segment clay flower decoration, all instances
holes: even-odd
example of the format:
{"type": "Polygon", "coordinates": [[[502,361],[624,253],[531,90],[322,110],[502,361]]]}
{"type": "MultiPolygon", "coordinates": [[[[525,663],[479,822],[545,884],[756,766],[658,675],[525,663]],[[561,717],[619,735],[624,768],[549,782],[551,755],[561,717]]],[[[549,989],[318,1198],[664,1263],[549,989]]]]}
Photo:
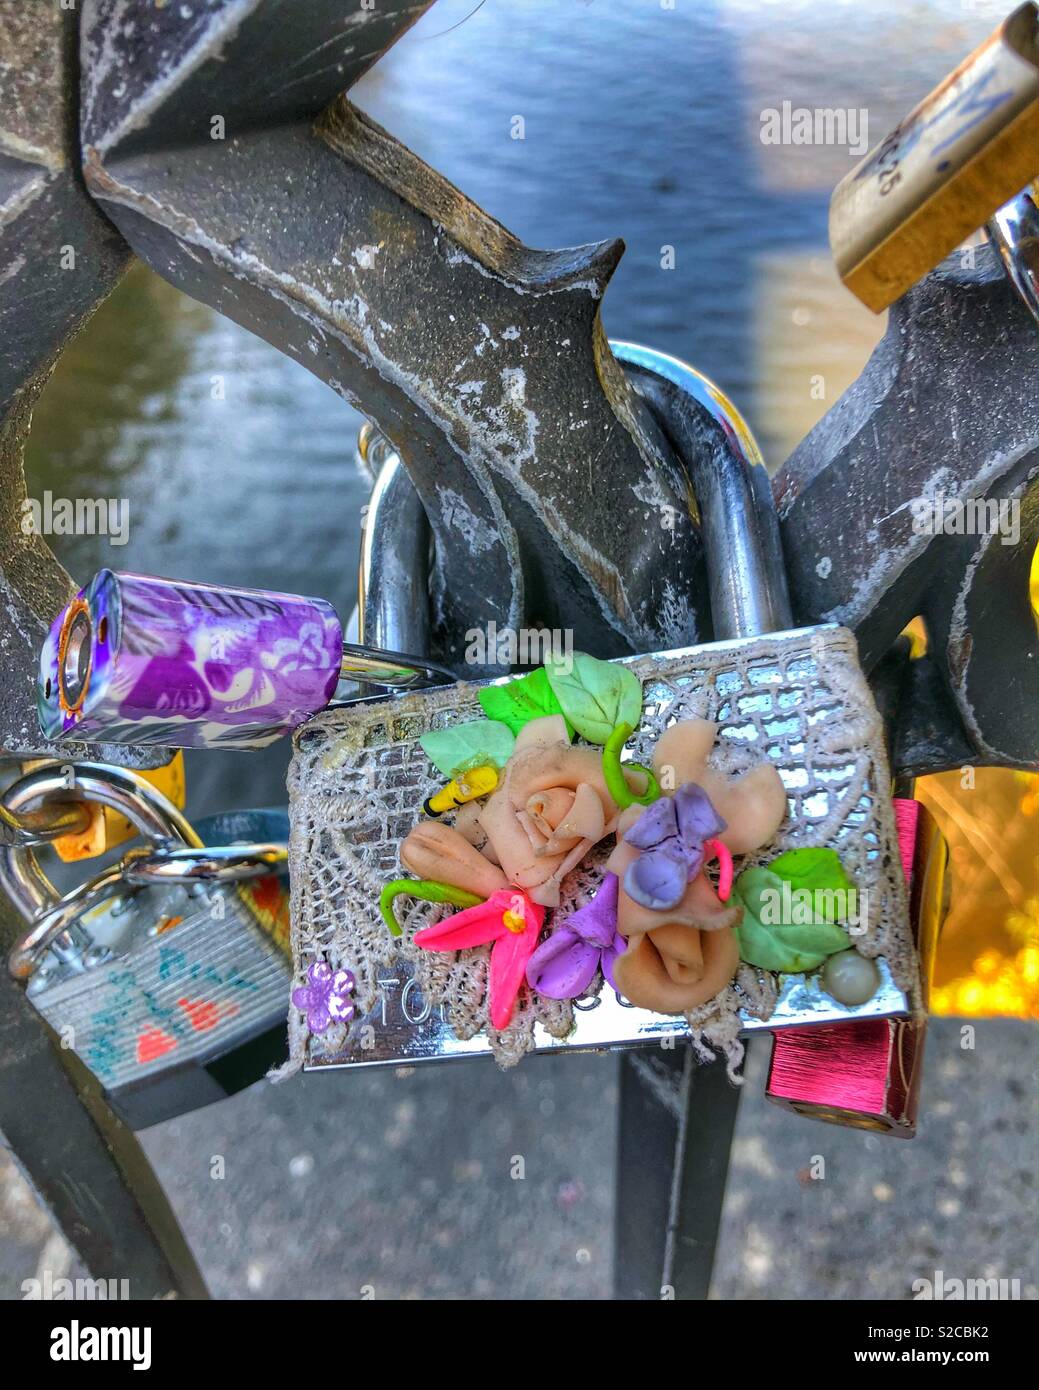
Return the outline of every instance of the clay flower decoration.
{"type": "MultiPolygon", "coordinates": [[[[841,1002],[856,1003],[876,988],[877,969],[854,952],[837,910],[853,890],[833,850],[800,849],[745,868],[734,884],[734,856],[752,855],[772,842],[788,811],[786,789],[769,759],[733,775],[712,764],[719,726],[705,719],[685,718],[667,728],[656,743],[650,769],[630,760],[629,739],[644,743],[641,683],[630,668],[575,652],[567,662],[554,655],[537,671],[477,693],[485,718],[429,729],[419,740],[429,760],[448,780],[424,799],[421,818],[400,845],[400,863],[413,876],[384,884],[379,906],[390,933],[402,935],[394,904],[401,895],[464,909],[414,933],[413,944],[421,950],[453,952],[489,947],[489,1024],[500,1032],[511,1023],[524,985],[545,999],[574,1000],[594,989],[599,975],[629,1003],[656,1013],[689,1016],[718,999],[737,975],[741,960],[758,969],[790,974],[828,966],[823,987],[841,1002]],[[565,882],[602,840],[616,836],[596,897],[552,925],[551,935],[538,944],[547,913],[566,901],[565,882]],[[784,907],[787,890],[809,900],[804,910],[784,907]],[[712,859],[718,862],[717,889],[703,869],[712,859]]],[[[309,1010],[309,990],[301,990],[293,1000],[309,1010]]]]}
{"type": "Polygon", "coordinates": [[[679,788],[674,795],[662,797],[645,810],[623,837],[625,842],[643,852],[628,865],[624,879],[625,892],[645,908],[664,910],[676,907],[707,857],[718,857],[723,865],[719,895],[723,902],[728,898],[732,879],[732,859],[726,846],[715,837],[727,828],[702,787],[692,781],[679,788]]]}
{"type": "MultiPolygon", "coordinates": [[[[486,718],[429,732],[420,741],[429,759],[451,782],[424,802],[425,818],[405,838],[400,849],[401,864],[416,877],[396,880],[384,886],[379,904],[390,933],[401,934],[393,902],[403,895],[461,906],[466,910],[414,935],[419,949],[458,950],[492,943],[489,999],[491,1023],[500,1030],[509,1023],[547,909],[560,905],[562,882],[616,826],[620,808],[610,785],[628,799],[645,795],[651,779],[644,769],[616,767],[606,776],[600,747],[570,745],[575,730],[592,744],[602,745],[623,713],[635,720],[641,707],[641,685],[630,672],[576,653],[572,663],[538,671],[478,693],[486,718]],[[445,824],[442,815],[454,815],[454,824],[445,824]]],[[[563,954],[572,947],[580,959],[577,981],[611,962],[617,930],[602,923],[610,897],[600,892],[601,901],[585,918],[576,913],[553,949],[563,954]]]]}
{"type": "Polygon", "coordinates": [[[564,1000],[579,998],[586,993],[600,970],[607,983],[614,987],[613,966],[625,943],[617,931],[618,877],[607,872],[595,897],[557,927],[533,953],[526,967],[527,980],[532,989],[549,998],[564,1000]]]}
{"type": "Polygon", "coordinates": [[[395,880],[383,888],[380,904],[389,931],[400,934],[393,901],[404,894],[465,909],[414,935],[418,949],[452,951],[491,945],[488,1000],[491,1025],[500,1031],[510,1023],[523,983],[548,998],[575,999],[592,987],[598,972],[631,1003],[662,1013],[683,1013],[709,1001],[733,979],[740,961],[735,929],[743,915],[742,903],[729,903],[733,854],[744,854],[771,840],[786,811],[786,791],[770,763],[730,779],[707,765],[717,728],[703,720],[686,720],[664,733],[657,745],[651,770],[622,759],[626,742],[641,724],[642,686],[632,670],[575,652],[571,662],[553,659],[537,672],[478,693],[485,719],[430,731],[420,739],[426,755],[451,781],[424,802],[425,815],[400,845],[401,864],[416,878],[395,880]],[[564,881],[603,839],[618,836],[597,897],[559,923],[541,947],[537,941],[547,910],[560,906],[564,881]],[[721,863],[717,894],[702,868],[713,857],[721,863]],[[680,789],[663,797],[655,772],[680,789]]]}
{"type": "Polygon", "coordinates": [[[489,990],[490,1020],[499,1031],[508,1025],[525,975],[527,964],[537,944],[545,913],[545,908],[532,902],[527,894],[513,887],[496,891],[484,902],[461,911],[415,934],[414,944],[425,950],[454,951],[494,943],[490,955],[489,990]]]}
{"type": "Polygon", "coordinates": [[[334,1023],[348,1024],[355,1014],[355,1007],[350,998],[357,984],[352,972],[342,969],[334,971],[326,961],[320,960],[310,966],[307,973],[308,985],[294,989],[291,996],[293,1005],[306,1014],[309,1031],[313,1034],[322,1034],[334,1023]]]}
{"type": "Polygon", "coordinates": [[[664,1014],[686,1013],[708,1003],[731,982],[739,967],[739,943],[735,930],[744,914],[742,901],[726,901],[731,883],[731,855],[748,854],[772,840],[787,811],[786,791],[773,764],[765,762],[734,778],[714,769],[707,763],[718,729],[709,721],[689,718],[669,727],[658,741],[653,758],[654,771],[678,785],[678,791],[643,809],[634,804],[623,811],[618,824],[618,842],[606,865],[621,878],[617,926],[628,947],[617,959],[614,972],[618,989],[630,1003],[664,1014]],[[703,859],[714,852],[722,864],[718,894],[702,871],[703,859]]]}
{"type": "Polygon", "coordinates": [[[825,965],[821,986],[838,1001],[850,1005],[863,1003],[875,993],[880,981],[875,964],[855,951],[842,919],[858,918],[863,904],[833,849],[806,847],[782,854],[765,865],[744,869],[735,883],[735,896],[745,910],[737,931],[741,959],[759,968],[786,974],[809,972],[825,965]]]}

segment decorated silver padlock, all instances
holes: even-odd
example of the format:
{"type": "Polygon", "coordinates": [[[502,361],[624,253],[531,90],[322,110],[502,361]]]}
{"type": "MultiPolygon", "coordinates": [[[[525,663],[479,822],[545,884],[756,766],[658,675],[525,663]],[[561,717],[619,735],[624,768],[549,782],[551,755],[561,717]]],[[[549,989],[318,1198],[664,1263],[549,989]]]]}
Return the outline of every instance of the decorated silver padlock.
{"type": "MultiPolygon", "coordinates": [[[[908,1016],[920,1009],[919,981],[893,813],[882,723],[859,665],[854,635],[837,625],[792,628],[769,478],[749,429],[715,386],[682,362],[630,344],[611,345],[686,465],[703,519],[715,634],[710,644],[604,662],[572,648],[545,651],[544,665],[522,676],[369,699],[320,714],[297,730],[289,782],[295,987],[289,1018],[291,1056],[308,1069],[493,1053],[506,1066],[529,1052],[620,1047],[687,1036],[738,1063],[743,1032],[908,1016]],[[357,978],[350,1009],[336,1016],[331,981],[344,969],[357,978]]],[[[398,509],[385,513],[369,508],[362,592],[375,601],[375,627],[361,614],[362,637],[377,643],[389,622],[401,642],[417,646],[417,630],[392,596],[394,566],[379,564],[380,529],[389,555],[409,554],[398,509]]],[[[389,459],[376,497],[405,485],[398,460],[389,459]]]]}
{"type": "Polygon", "coordinates": [[[52,805],[85,799],[110,806],[124,814],[148,841],[62,896],[47,879],[30,844],[0,846],[0,885],[26,920],[28,928],[11,950],[8,965],[64,1046],[73,1050],[100,1082],[113,1109],[136,1129],[224,1097],[257,1079],[284,1056],[284,1025],[288,979],[288,897],[285,871],[286,812],[252,811],[209,817],[194,828],[163,795],[134,773],[98,764],[49,765],[20,778],[2,795],[4,809],[16,820],[52,805]]]}

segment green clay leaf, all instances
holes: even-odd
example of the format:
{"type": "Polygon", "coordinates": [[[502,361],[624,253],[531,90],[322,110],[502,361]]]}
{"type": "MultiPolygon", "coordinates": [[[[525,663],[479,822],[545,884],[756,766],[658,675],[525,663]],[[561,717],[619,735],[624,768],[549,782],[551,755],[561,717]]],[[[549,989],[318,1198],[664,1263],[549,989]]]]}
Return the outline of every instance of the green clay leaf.
{"type": "Polygon", "coordinates": [[[831,922],[853,916],[857,909],[857,894],[835,851],[824,848],[806,848],[786,852],[769,863],[768,869],[791,884],[794,889],[811,893],[816,914],[831,922]]]}
{"type": "Polygon", "coordinates": [[[640,681],[628,668],[581,653],[574,653],[571,661],[550,659],[545,666],[548,680],[563,711],[579,734],[589,742],[604,746],[618,724],[626,724],[636,729],[642,718],[642,690],[640,681]]]}
{"type": "Polygon", "coordinates": [[[734,884],[733,897],[744,907],[744,917],[736,929],[741,959],[756,967],[782,973],[801,973],[815,969],[830,955],[849,948],[852,944],[844,930],[814,913],[810,898],[790,902],[791,884],[769,868],[755,867],[741,873],[734,884]]]}
{"type": "Polygon", "coordinates": [[[514,733],[503,723],[488,718],[425,733],[420,739],[421,746],[435,767],[447,777],[453,778],[474,768],[488,765],[499,769],[503,767],[513,751],[515,740],[514,733]]]}
{"type": "Polygon", "coordinates": [[[480,689],[478,699],[489,720],[499,721],[516,734],[531,720],[564,713],[568,737],[573,737],[573,726],[566,716],[549,682],[548,674],[542,666],[529,673],[500,685],[493,685],[480,689]]]}
{"type": "Polygon", "coordinates": [[[743,918],[736,930],[741,960],[758,968],[786,974],[796,974],[810,971],[821,965],[825,957],[817,954],[800,954],[787,947],[773,935],[770,929],[764,927],[749,910],[745,909],[743,918]]]}

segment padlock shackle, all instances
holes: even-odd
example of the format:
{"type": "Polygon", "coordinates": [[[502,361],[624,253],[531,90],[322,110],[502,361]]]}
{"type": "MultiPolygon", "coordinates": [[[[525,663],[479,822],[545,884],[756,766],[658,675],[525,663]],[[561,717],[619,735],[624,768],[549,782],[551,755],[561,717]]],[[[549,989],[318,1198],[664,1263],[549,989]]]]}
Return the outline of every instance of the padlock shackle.
{"type": "Polygon", "coordinates": [[[88,911],[117,896],[125,883],[120,865],[116,864],[104,868],[57,899],[33,918],[30,928],[16,943],[7,956],[9,971],[14,979],[27,980],[35,973],[45,953],[88,911]]]}
{"type": "MultiPolygon", "coordinates": [[[[199,850],[203,842],[184,815],[160,792],[136,773],[104,764],[82,763],[67,766],[56,762],[22,777],[4,792],[2,801],[7,810],[17,817],[50,800],[95,802],[120,812],[156,846],[178,844],[199,850]],[[74,774],[71,784],[67,772],[71,766],[74,774]]],[[[119,865],[105,871],[61,897],[45,874],[30,846],[0,845],[0,891],[5,892],[18,912],[31,924],[27,932],[17,941],[8,958],[10,971],[16,978],[25,979],[33,973],[45,951],[83,912],[112,894],[123,880],[119,865]]]]}
{"type": "MultiPolygon", "coordinates": [[[[420,685],[444,683],[454,684],[458,677],[450,670],[419,655],[350,643],[344,643],[339,679],[400,689],[420,685]]],[[[331,701],[332,706],[341,702],[331,701]]]]}
{"type": "Polygon", "coordinates": [[[988,235],[998,252],[1008,277],[1034,318],[1039,324],[1039,178],[997,211],[987,226],[988,235]]]}
{"type": "Polygon", "coordinates": [[[29,811],[16,816],[0,802],[0,844],[8,846],[33,846],[43,844],[70,834],[77,835],[86,831],[90,823],[90,812],[84,804],[51,805],[45,810],[29,811]]]}
{"type": "MultiPolygon", "coordinates": [[[[715,638],[752,636],[794,627],[771,482],[759,446],[742,416],[711,380],[681,359],[635,344],[611,339],[610,346],[630,380],[654,412],[687,469],[704,520],[703,535],[708,567],[715,638]]],[[[380,453],[381,466],[364,516],[358,590],[358,631],[363,644],[421,655],[428,650],[429,525],[421,501],[398,455],[380,453]]]]}
{"type": "Polygon", "coordinates": [[[288,848],[285,842],[258,842],[248,844],[208,847],[202,849],[161,847],[150,849],[140,848],[125,856],[120,868],[125,882],[134,886],[169,885],[190,885],[198,883],[233,883],[267,876],[283,871],[288,859],[288,848]]]}
{"type": "Polygon", "coordinates": [[[611,340],[610,346],[631,381],[653,411],[688,472],[701,514],[715,639],[750,637],[793,628],[777,515],[770,480],[760,449],[741,415],[709,378],[679,359],[639,345],[611,340]]]}
{"type": "Polygon", "coordinates": [[[381,463],[365,512],[361,539],[357,606],[359,643],[367,647],[426,656],[430,643],[429,602],[429,567],[430,527],[423,504],[398,454],[371,447],[365,456],[381,463]]]}

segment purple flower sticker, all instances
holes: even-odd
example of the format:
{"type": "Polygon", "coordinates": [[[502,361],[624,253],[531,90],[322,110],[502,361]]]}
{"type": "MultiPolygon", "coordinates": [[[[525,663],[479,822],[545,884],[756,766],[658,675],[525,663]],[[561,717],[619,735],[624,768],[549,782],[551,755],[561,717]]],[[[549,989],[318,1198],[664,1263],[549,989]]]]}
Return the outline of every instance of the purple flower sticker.
{"type": "Polygon", "coordinates": [[[547,939],[533,952],[527,965],[527,981],[534,990],[546,997],[556,999],[576,999],[586,992],[600,969],[607,982],[615,988],[613,966],[615,959],[625,948],[624,940],[617,931],[617,914],[619,882],[615,874],[607,872],[595,898],[557,927],[547,939]]]}
{"type": "Polygon", "coordinates": [[[349,1023],[355,1013],[355,1007],[350,998],[357,984],[352,972],[342,969],[335,971],[322,959],[310,966],[307,973],[308,985],[294,989],[291,996],[293,1005],[306,1014],[308,1028],[312,1034],[323,1034],[332,1023],[349,1023]]]}
{"type": "Polygon", "coordinates": [[[672,797],[663,796],[646,809],[624,836],[624,842],[643,852],[627,868],[624,881],[625,890],[634,901],[652,910],[668,910],[680,902],[688,884],[700,870],[704,861],[704,844],[725,830],[727,824],[718,815],[705,791],[697,783],[689,782],[678,789],[672,797]]]}

